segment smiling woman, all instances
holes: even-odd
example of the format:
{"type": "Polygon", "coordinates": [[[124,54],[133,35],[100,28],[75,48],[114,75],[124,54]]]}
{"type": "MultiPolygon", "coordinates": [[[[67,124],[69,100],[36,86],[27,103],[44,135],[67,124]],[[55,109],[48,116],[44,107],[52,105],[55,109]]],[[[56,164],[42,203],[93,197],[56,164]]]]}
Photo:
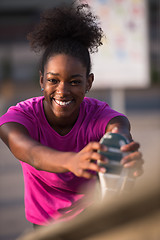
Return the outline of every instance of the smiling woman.
{"type": "Polygon", "coordinates": [[[91,71],[91,66],[90,53],[95,52],[102,43],[103,32],[99,25],[97,16],[93,15],[88,5],[74,5],[55,8],[46,12],[42,17],[40,23],[33,32],[28,35],[31,46],[35,51],[39,50],[43,50],[40,72],[40,85],[43,92],[44,96],[31,98],[19,103],[15,106],[10,107],[8,111],[0,119],[0,134],[1,138],[15,156],[20,161],[23,170],[25,185],[25,204],[26,218],[31,222],[38,225],[46,225],[52,220],[54,221],[61,220],[65,221],[78,215],[85,209],[92,204],[93,200],[89,198],[83,187],[89,184],[89,187],[94,189],[98,172],[105,172],[104,168],[97,164],[97,161],[107,163],[108,160],[99,152],[108,150],[99,141],[106,132],[118,132],[124,135],[133,142],[123,146],[122,152],[132,152],[123,158],[121,162],[124,167],[134,168],[134,175],[137,176],[141,174],[143,161],[139,150],[139,144],[133,141],[130,132],[130,125],[128,119],[122,114],[111,109],[107,103],[85,97],[85,93],[91,89],[94,75],[91,71]]]}

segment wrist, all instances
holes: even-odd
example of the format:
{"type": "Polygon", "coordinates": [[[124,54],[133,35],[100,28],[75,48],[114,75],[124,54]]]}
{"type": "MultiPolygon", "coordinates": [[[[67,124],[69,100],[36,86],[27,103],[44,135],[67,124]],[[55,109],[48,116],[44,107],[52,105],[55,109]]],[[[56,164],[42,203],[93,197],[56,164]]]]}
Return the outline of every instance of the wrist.
{"type": "Polygon", "coordinates": [[[67,171],[73,172],[72,171],[72,170],[74,162],[74,158],[76,154],[75,152],[67,152],[65,158],[63,165],[63,168],[67,171]]]}

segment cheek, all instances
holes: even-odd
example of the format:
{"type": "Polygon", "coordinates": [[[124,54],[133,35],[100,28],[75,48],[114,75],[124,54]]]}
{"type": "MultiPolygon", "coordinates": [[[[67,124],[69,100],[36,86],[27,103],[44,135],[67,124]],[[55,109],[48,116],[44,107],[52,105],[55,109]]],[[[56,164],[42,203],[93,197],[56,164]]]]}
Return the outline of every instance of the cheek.
{"type": "Polygon", "coordinates": [[[55,89],[55,87],[49,84],[45,84],[44,89],[45,93],[48,95],[52,93],[55,89]]]}
{"type": "Polygon", "coordinates": [[[81,99],[83,99],[85,96],[85,90],[83,89],[79,89],[76,91],[76,95],[81,99]]]}
{"type": "Polygon", "coordinates": [[[47,99],[50,100],[51,91],[50,88],[49,88],[45,86],[43,93],[44,96],[47,101],[47,99]]]}
{"type": "Polygon", "coordinates": [[[76,89],[77,93],[78,94],[82,96],[84,96],[86,91],[86,87],[85,84],[81,84],[83,85],[77,87],[76,89]]]}

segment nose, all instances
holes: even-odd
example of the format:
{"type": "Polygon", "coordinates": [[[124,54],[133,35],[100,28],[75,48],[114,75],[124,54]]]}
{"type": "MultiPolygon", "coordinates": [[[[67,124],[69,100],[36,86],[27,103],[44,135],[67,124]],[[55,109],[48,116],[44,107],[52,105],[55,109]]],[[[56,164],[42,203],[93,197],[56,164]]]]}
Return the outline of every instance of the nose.
{"type": "Polygon", "coordinates": [[[60,82],[57,87],[57,91],[56,91],[60,96],[64,96],[67,95],[70,91],[69,92],[69,87],[67,83],[63,82],[60,82]]]}

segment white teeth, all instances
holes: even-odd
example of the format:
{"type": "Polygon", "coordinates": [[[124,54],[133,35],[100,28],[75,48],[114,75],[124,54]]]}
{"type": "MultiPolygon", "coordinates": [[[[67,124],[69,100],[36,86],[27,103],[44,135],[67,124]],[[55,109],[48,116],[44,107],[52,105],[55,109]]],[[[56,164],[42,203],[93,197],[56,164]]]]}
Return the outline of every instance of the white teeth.
{"type": "Polygon", "coordinates": [[[61,106],[65,106],[71,103],[71,101],[66,101],[68,102],[62,101],[61,101],[54,99],[57,104],[61,106]]]}

